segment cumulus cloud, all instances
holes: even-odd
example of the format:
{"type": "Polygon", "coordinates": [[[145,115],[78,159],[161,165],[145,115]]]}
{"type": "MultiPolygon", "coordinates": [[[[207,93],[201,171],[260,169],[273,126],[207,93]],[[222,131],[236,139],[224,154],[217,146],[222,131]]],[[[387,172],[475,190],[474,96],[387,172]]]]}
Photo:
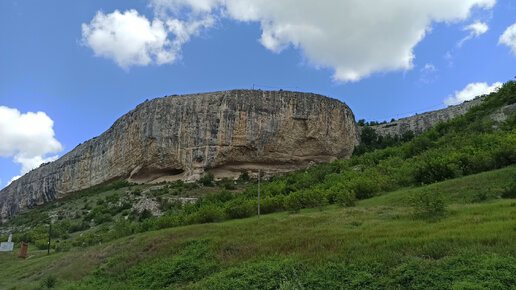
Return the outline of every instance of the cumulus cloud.
{"type": "Polygon", "coordinates": [[[155,19],[151,22],[144,16],[139,14],[136,10],[129,10],[122,13],[116,9],[113,13],[107,14],[99,11],[89,24],[82,24],[82,43],[93,49],[95,55],[112,59],[123,68],[137,65],[144,66],[153,63],[159,64],[172,63],[178,56],[182,45],[190,39],[191,35],[197,34],[202,27],[209,27],[214,23],[213,19],[204,19],[185,22],[174,19],[155,19]],[[170,34],[176,35],[173,39],[169,39],[170,34]]]}
{"type": "Polygon", "coordinates": [[[0,157],[12,158],[15,163],[21,164],[20,176],[14,177],[10,182],[43,163],[53,161],[59,157],[56,155],[46,156],[50,154],[55,154],[63,150],[63,148],[59,141],[54,138],[53,121],[43,112],[30,112],[23,114],[16,109],[0,106],[0,145],[0,157]]]}
{"type": "Polygon", "coordinates": [[[504,33],[500,36],[499,40],[499,44],[503,44],[506,45],[511,48],[512,53],[516,56],[516,23],[506,29],[504,33]]]}
{"type": "Polygon", "coordinates": [[[504,85],[500,82],[493,83],[490,87],[487,82],[479,82],[477,83],[471,83],[466,86],[463,90],[459,91],[455,91],[455,95],[451,96],[444,100],[444,103],[449,106],[450,105],[454,105],[459,104],[465,101],[471,100],[478,96],[483,95],[489,94],[497,91],[504,85]]]}
{"type": "MultiPolygon", "coordinates": [[[[470,16],[471,8],[491,9],[497,0],[426,0],[422,1],[398,0],[394,3],[389,0],[328,0],[323,2],[310,0],[149,0],[155,12],[155,19],[151,22],[132,9],[123,13],[117,11],[106,15],[101,12],[88,24],[83,24],[83,42],[92,48],[97,55],[114,59],[120,66],[145,65],[155,62],[159,64],[173,62],[180,51],[182,45],[204,28],[212,27],[217,19],[225,18],[243,22],[258,22],[262,28],[260,42],[267,49],[277,53],[289,47],[299,49],[309,62],[316,67],[331,68],[334,72],[334,79],[340,81],[357,81],[376,72],[403,70],[413,69],[414,48],[425,36],[434,22],[457,22],[466,20],[470,16]]],[[[470,29],[481,29],[475,26],[470,29]]]]}
{"type": "Polygon", "coordinates": [[[152,5],[159,11],[177,11],[190,11],[189,17],[211,15],[215,18],[226,17],[239,21],[260,23],[262,31],[260,41],[263,46],[272,51],[279,52],[290,46],[300,49],[309,61],[317,67],[326,67],[334,69],[334,78],[339,81],[357,81],[375,72],[412,69],[414,56],[413,49],[424,37],[433,22],[454,22],[467,20],[473,7],[489,9],[495,4],[496,0],[460,0],[452,1],[438,0],[426,1],[398,0],[395,4],[387,0],[376,1],[352,0],[347,1],[331,0],[322,2],[306,0],[152,0],[152,5]]]}
{"type": "Polygon", "coordinates": [[[458,47],[462,46],[464,42],[473,38],[479,37],[481,35],[487,32],[489,28],[487,24],[482,22],[476,22],[474,23],[469,25],[463,28],[464,31],[469,31],[469,35],[468,35],[460,41],[459,40],[458,47]]]}

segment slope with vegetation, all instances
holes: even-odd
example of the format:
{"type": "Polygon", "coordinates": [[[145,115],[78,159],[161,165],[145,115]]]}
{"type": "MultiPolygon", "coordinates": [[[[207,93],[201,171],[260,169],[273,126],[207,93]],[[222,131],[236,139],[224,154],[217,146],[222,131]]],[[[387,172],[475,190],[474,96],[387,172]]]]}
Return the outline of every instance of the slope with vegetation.
{"type": "Polygon", "coordinates": [[[516,283],[515,214],[516,167],[510,165],[516,162],[516,113],[500,124],[492,120],[489,115],[502,106],[516,102],[516,82],[508,82],[496,93],[489,95],[481,105],[474,107],[465,115],[441,124],[421,135],[380,150],[370,148],[348,160],[318,165],[290,174],[273,178],[261,186],[261,213],[268,214],[259,219],[233,220],[255,216],[257,204],[257,184],[244,173],[237,182],[226,180],[215,182],[208,176],[198,184],[169,183],[151,192],[146,186],[120,183],[75,194],[67,200],[57,202],[21,215],[1,228],[15,230],[14,241],[29,241],[44,250],[49,212],[59,219],[53,226],[54,253],[47,257],[35,250],[27,261],[14,261],[14,256],[1,255],[0,263],[9,269],[0,280],[0,287],[53,284],[73,288],[207,288],[228,289],[253,287],[270,289],[279,287],[285,289],[355,287],[422,288],[509,288],[516,283]],[[135,212],[132,203],[145,192],[158,202],[163,215],[159,217],[135,212]],[[180,203],[177,198],[194,196],[198,198],[195,203],[180,203]],[[192,225],[230,220],[221,224],[192,225]]]}

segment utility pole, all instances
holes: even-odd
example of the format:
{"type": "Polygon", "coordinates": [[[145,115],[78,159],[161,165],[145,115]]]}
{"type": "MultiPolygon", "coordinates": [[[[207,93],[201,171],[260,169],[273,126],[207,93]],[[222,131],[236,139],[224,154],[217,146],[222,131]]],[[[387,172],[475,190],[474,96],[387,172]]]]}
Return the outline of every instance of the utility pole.
{"type": "Polygon", "coordinates": [[[261,174],[261,170],[258,170],[258,209],[257,207],[258,211],[258,220],[260,217],[260,184],[261,174]]]}
{"type": "Polygon", "coordinates": [[[52,220],[50,220],[49,225],[48,243],[47,250],[47,254],[48,256],[50,252],[51,236],[51,232],[52,220]]]}

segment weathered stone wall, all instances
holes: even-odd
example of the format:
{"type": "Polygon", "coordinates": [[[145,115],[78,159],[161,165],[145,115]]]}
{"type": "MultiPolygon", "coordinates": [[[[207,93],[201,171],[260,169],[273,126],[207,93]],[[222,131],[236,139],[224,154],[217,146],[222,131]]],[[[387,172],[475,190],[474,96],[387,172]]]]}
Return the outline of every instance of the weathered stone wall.
{"type": "Polygon", "coordinates": [[[62,197],[70,193],[115,180],[125,179],[136,182],[153,182],[176,179],[193,180],[200,177],[206,171],[212,171],[216,176],[237,175],[242,171],[260,169],[266,172],[289,171],[305,166],[310,162],[326,162],[339,158],[349,158],[357,141],[357,136],[354,115],[347,105],[337,100],[314,94],[283,91],[234,90],[220,92],[158,98],[141,104],[115,122],[113,126],[100,136],[83,143],[56,161],[42,166],[28,173],[0,191],[0,210],[2,221],[24,210],[62,197]]]}
{"type": "Polygon", "coordinates": [[[397,120],[386,124],[370,126],[375,129],[377,134],[383,136],[392,135],[390,136],[399,135],[403,135],[406,131],[411,131],[415,134],[419,134],[431,128],[440,122],[447,121],[464,114],[473,106],[480,104],[485,98],[481,97],[470,101],[467,101],[461,104],[453,106],[450,106],[444,109],[428,112],[397,120]]]}

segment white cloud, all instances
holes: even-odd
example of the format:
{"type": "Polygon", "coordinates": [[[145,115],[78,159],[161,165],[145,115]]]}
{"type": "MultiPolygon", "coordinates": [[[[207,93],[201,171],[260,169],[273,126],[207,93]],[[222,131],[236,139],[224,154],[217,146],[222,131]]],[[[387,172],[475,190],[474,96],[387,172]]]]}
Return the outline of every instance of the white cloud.
{"type": "MultiPolygon", "coordinates": [[[[327,0],[323,2],[310,0],[148,0],[156,15],[152,23],[133,9],[122,13],[115,11],[109,15],[98,12],[90,24],[83,24],[83,43],[92,48],[96,55],[114,59],[120,66],[126,68],[135,65],[172,63],[180,54],[182,45],[205,28],[212,27],[217,19],[226,18],[238,21],[260,23],[262,31],[260,42],[266,48],[277,53],[289,47],[299,48],[310,63],[316,67],[331,68],[334,72],[334,79],[340,81],[357,81],[376,72],[408,70],[413,68],[414,48],[425,36],[434,22],[457,22],[466,20],[470,16],[471,8],[491,9],[497,0],[424,0],[420,1],[408,0],[397,0],[395,4],[389,0],[327,0]]],[[[474,34],[483,31],[481,25],[473,24],[469,29],[474,34]]]]}
{"type": "Polygon", "coordinates": [[[500,36],[499,40],[499,44],[503,44],[509,46],[511,49],[512,53],[516,55],[516,23],[506,29],[504,33],[500,36]]]}
{"type": "MultiPolygon", "coordinates": [[[[19,163],[22,167],[20,173],[21,176],[34,168],[45,162],[53,161],[59,157],[56,155],[46,156],[50,154],[55,154],[63,150],[62,145],[55,139],[53,127],[54,122],[43,112],[34,113],[30,112],[23,114],[16,109],[0,106],[0,157],[13,158],[14,163],[19,163]]],[[[14,180],[13,178],[9,183],[14,180]]]]}
{"type": "Polygon", "coordinates": [[[455,91],[455,96],[451,96],[445,99],[444,102],[447,106],[459,104],[465,101],[471,100],[478,96],[483,95],[489,94],[497,91],[504,85],[500,82],[493,83],[490,87],[487,82],[480,82],[478,83],[471,83],[466,86],[463,90],[459,91],[455,91]]]}
{"type": "Polygon", "coordinates": [[[420,69],[420,75],[419,82],[423,84],[430,84],[434,82],[437,78],[437,73],[438,69],[432,64],[431,63],[427,63],[424,67],[420,69]]]}
{"type": "Polygon", "coordinates": [[[464,28],[465,31],[470,31],[471,35],[475,37],[477,37],[487,32],[488,30],[488,26],[486,23],[480,22],[476,22],[474,23],[469,25],[464,28]]]}
{"type": "Polygon", "coordinates": [[[324,2],[309,0],[150,0],[159,15],[167,14],[171,17],[178,17],[182,15],[187,19],[210,16],[215,19],[224,17],[245,22],[259,22],[262,30],[260,41],[264,47],[277,53],[290,46],[300,49],[309,61],[317,67],[326,67],[334,70],[334,78],[339,81],[357,81],[376,72],[412,69],[414,56],[413,49],[424,37],[433,22],[454,22],[463,21],[468,18],[473,7],[491,9],[497,0],[429,0],[423,1],[399,0],[394,3],[388,0],[328,0],[324,2]]]}
{"type": "Polygon", "coordinates": [[[487,32],[489,28],[487,24],[482,22],[476,22],[474,23],[469,25],[463,28],[464,31],[468,31],[470,32],[468,36],[459,41],[458,46],[462,46],[464,42],[473,38],[479,37],[481,35],[487,32]]]}
{"type": "Polygon", "coordinates": [[[180,52],[182,44],[190,40],[191,35],[197,34],[201,28],[213,25],[214,21],[210,18],[185,22],[174,19],[161,20],[156,18],[151,23],[145,16],[141,15],[135,10],[129,10],[121,13],[117,10],[107,15],[99,11],[89,24],[82,24],[82,40],[83,44],[93,49],[95,55],[113,59],[121,68],[127,68],[136,65],[144,66],[152,63],[161,64],[174,62],[180,52]],[[176,36],[173,40],[168,39],[170,33],[176,36]]]}
{"type": "Polygon", "coordinates": [[[435,66],[432,64],[428,63],[419,71],[424,72],[435,72],[437,70],[435,66]]]}

